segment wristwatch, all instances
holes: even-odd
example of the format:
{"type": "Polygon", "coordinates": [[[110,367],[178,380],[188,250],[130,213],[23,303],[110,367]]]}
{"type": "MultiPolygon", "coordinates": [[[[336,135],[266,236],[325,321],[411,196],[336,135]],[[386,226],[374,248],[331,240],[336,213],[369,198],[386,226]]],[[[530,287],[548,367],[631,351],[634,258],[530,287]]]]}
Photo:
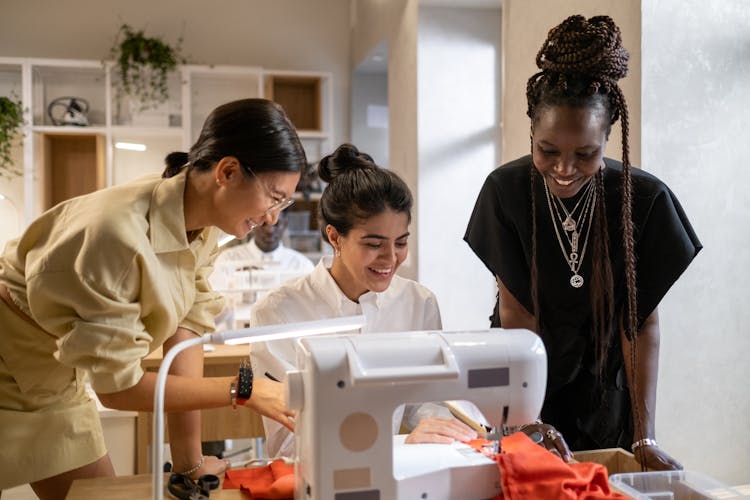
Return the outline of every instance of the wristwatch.
{"type": "Polygon", "coordinates": [[[253,385],[253,371],[249,359],[244,359],[241,363],[239,369],[237,385],[236,403],[241,405],[245,404],[247,400],[251,398],[253,385]]]}

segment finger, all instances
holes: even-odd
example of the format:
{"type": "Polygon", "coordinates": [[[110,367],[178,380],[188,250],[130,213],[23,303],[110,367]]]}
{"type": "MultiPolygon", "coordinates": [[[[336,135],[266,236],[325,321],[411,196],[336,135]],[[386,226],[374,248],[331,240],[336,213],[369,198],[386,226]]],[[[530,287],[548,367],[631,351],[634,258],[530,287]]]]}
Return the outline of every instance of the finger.
{"type": "Polygon", "coordinates": [[[453,440],[469,440],[476,439],[477,433],[469,427],[455,419],[442,419],[432,418],[423,420],[418,426],[416,430],[427,433],[436,434],[449,437],[453,440]]]}
{"type": "Polygon", "coordinates": [[[295,428],[295,423],[294,419],[291,418],[286,416],[283,416],[283,420],[281,423],[291,431],[294,432],[295,428]]]}
{"type": "Polygon", "coordinates": [[[560,432],[550,426],[545,433],[545,447],[566,462],[572,457],[569,449],[560,432]]]}
{"type": "Polygon", "coordinates": [[[444,435],[432,433],[418,432],[412,432],[407,438],[405,442],[409,444],[429,443],[444,444],[448,444],[453,443],[454,439],[450,437],[444,435]]]}
{"type": "Polygon", "coordinates": [[[562,435],[560,435],[557,441],[558,445],[558,450],[559,450],[564,461],[568,462],[573,459],[573,455],[566,442],[562,435]]]}

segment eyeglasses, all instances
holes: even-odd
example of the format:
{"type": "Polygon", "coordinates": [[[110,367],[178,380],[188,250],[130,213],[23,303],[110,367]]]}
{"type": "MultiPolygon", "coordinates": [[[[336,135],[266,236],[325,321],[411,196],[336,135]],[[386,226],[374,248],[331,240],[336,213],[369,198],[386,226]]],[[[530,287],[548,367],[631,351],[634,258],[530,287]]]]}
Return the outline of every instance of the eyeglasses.
{"type": "Polygon", "coordinates": [[[267,208],[263,214],[263,216],[276,211],[280,212],[288,208],[293,204],[295,200],[292,197],[277,199],[264,182],[255,174],[251,168],[246,166],[246,168],[252,175],[255,179],[263,188],[267,196],[273,201],[272,205],[267,208]]]}

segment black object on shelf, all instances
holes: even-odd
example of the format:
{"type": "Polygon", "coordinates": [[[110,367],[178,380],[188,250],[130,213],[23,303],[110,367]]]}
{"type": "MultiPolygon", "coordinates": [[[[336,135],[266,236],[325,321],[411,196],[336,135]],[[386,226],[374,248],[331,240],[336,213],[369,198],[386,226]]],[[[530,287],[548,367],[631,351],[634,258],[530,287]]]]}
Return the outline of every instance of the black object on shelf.
{"type": "Polygon", "coordinates": [[[89,110],[89,104],[85,99],[78,97],[66,96],[54,99],[48,106],[47,111],[49,117],[53,125],[60,126],[72,125],[73,126],[89,126],[87,115],[89,110]]]}

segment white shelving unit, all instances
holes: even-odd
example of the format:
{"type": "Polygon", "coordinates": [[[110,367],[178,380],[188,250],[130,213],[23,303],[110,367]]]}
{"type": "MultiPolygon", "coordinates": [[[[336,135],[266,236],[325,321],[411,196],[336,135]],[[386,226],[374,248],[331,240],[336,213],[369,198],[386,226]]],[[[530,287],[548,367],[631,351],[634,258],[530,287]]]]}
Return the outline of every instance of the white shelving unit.
{"type": "Polygon", "coordinates": [[[0,193],[12,201],[23,215],[22,228],[50,206],[78,189],[85,192],[126,182],[147,173],[161,172],[165,155],[172,151],[187,151],[196,138],[208,113],[222,103],[241,98],[266,97],[282,104],[296,126],[310,161],[314,162],[330,150],[332,139],[332,74],[327,72],[276,71],[258,67],[236,66],[183,65],[171,75],[168,83],[170,99],[156,111],[135,113],[127,99],[118,100],[115,90],[117,75],[113,64],[99,61],[0,57],[0,95],[19,97],[24,108],[25,120],[22,139],[14,149],[13,156],[24,175],[18,179],[0,179],[0,193]],[[85,99],[89,103],[88,126],[55,126],[47,115],[47,107],[53,99],[68,96],[85,99]],[[128,142],[146,145],[145,152],[115,149],[116,142],[128,142]],[[55,194],[56,176],[68,171],[61,193],[55,194]],[[84,156],[92,161],[84,166],[80,159],[84,156]]]}

